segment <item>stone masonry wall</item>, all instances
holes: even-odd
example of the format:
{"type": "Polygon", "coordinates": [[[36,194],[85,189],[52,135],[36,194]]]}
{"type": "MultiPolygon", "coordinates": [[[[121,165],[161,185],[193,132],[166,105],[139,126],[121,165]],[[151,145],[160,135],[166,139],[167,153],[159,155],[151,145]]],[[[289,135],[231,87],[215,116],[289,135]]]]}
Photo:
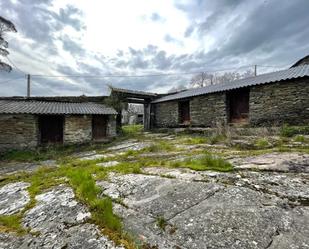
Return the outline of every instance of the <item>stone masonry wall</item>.
{"type": "Polygon", "coordinates": [[[20,115],[16,115],[0,114],[0,151],[15,149],[32,148],[38,146],[38,120],[36,116],[32,115],[24,115],[18,114],[20,115]]]}
{"type": "MultiPolygon", "coordinates": [[[[198,126],[209,127],[214,126],[218,123],[226,123],[227,118],[226,103],[226,97],[225,93],[216,93],[212,94],[194,97],[190,99],[190,110],[191,126],[198,126]]],[[[178,100],[172,101],[155,104],[155,127],[175,127],[179,126],[179,119],[178,100]]]]}
{"type": "Polygon", "coordinates": [[[282,82],[251,87],[250,92],[249,117],[251,126],[279,125],[286,123],[293,125],[309,125],[309,78],[306,79],[296,80],[288,82],[282,82]]]}
{"type": "Polygon", "coordinates": [[[158,103],[154,105],[155,123],[155,127],[177,127],[178,125],[178,118],[179,120],[178,111],[178,102],[176,101],[172,101],[170,102],[166,102],[158,103]]]}
{"type": "Polygon", "coordinates": [[[64,136],[64,144],[84,143],[87,142],[91,141],[92,137],[92,116],[90,115],[67,115],[66,117],[65,115],[64,136]]]}
{"type": "Polygon", "coordinates": [[[219,123],[227,123],[226,97],[226,93],[214,93],[212,94],[205,95],[194,97],[190,100],[190,107],[191,125],[194,126],[212,127],[219,123]]]}
{"type": "Polygon", "coordinates": [[[110,137],[115,137],[117,135],[116,122],[116,115],[110,115],[108,116],[107,131],[107,136],[110,137]]]}

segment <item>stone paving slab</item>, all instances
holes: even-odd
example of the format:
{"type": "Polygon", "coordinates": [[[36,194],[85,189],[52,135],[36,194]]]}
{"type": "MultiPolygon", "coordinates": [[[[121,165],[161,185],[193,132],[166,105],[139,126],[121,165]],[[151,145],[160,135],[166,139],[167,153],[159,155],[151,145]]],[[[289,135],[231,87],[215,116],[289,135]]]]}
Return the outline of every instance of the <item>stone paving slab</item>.
{"type": "Polygon", "coordinates": [[[36,197],[37,204],[25,213],[22,223],[25,228],[29,228],[31,232],[37,233],[35,235],[29,234],[22,236],[11,234],[0,233],[0,249],[6,249],[10,248],[15,249],[64,248],[76,249],[81,248],[99,249],[103,248],[110,249],[119,249],[124,247],[117,247],[114,243],[101,233],[96,225],[87,223],[87,221],[91,215],[85,206],[76,201],[74,193],[72,189],[64,185],[59,186],[51,189],[37,196],[36,197]]]}
{"type": "Polygon", "coordinates": [[[11,215],[17,213],[23,209],[30,201],[30,197],[28,191],[26,190],[30,185],[29,183],[23,182],[15,182],[17,183],[12,183],[5,185],[4,186],[0,188],[0,215],[11,215]]]}
{"type": "Polygon", "coordinates": [[[309,154],[299,153],[271,153],[262,155],[243,158],[234,158],[229,160],[235,167],[237,169],[249,169],[268,170],[272,171],[291,172],[304,172],[309,173],[309,154]]]}
{"type": "Polygon", "coordinates": [[[48,160],[44,161],[36,163],[20,163],[16,162],[8,163],[2,163],[0,166],[0,176],[16,174],[17,173],[25,172],[29,173],[33,172],[41,167],[56,167],[58,166],[55,160],[48,160]]]}
{"type": "Polygon", "coordinates": [[[259,249],[270,248],[274,249],[303,248],[309,248],[308,226],[309,220],[309,210],[308,206],[309,194],[309,180],[307,174],[264,172],[242,172],[238,173],[202,172],[196,172],[186,169],[149,168],[147,173],[151,172],[156,175],[112,175],[109,182],[105,181],[97,182],[105,195],[122,199],[124,206],[118,204],[114,206],[114,210],[123,220],[126,229],[131,232],[140,240],[158,248],[228,248],[259,249]],[[177,177],[174,179],[162,177],[162,175],[173,173],[177,177]],[[158,219],[163,219],[165,224],[163,228],[158,225],[158,219]]]}

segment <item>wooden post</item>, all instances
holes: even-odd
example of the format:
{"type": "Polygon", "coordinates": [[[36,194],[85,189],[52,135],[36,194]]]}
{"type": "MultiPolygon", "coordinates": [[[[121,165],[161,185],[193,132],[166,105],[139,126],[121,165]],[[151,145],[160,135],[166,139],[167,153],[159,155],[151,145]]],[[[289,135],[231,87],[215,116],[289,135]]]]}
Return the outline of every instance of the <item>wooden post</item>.
{"type": "Polygon", "coordinates": [[[29,99],[30,95],[30,89],[31,79],[30,74],[27,74],[27,96],[29,99]]]}
{"type": "Polygon", "coordinates": [[[257,76],[257,65],[254,65],[254,76],[257,76]]]}

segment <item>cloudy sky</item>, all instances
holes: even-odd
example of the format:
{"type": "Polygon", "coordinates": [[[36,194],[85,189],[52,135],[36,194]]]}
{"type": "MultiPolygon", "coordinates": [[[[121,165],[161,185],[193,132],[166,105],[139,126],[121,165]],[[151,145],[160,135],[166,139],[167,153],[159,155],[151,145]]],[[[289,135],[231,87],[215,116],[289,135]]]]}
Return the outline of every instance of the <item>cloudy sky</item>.
{"type": "Polygon", "coordinates": [[[58,76],[63,75],[82,75],[86,77],[32,77],[32,95],[103,95],[107,93],[107,84],[119,87],[146,91],[163,92],[180,85],[187,85],[192,75],[182,75],[188,72],[214,71],[226,69],[235,70],[250,69],[244,67],[255,64],[275,66],[277,67],[258,67],[259,73],[287,67],[309,53],[309,0],[215,0],[74,0],[2,0],[0,4],[0,15],[13,21],[19,33],[6,35],[10,50],[9,59],[18,67],[10,73],[0,72],[0,96],[25,95],[26,81],[23,72],[38,75],[58,76]],[[141,77],[102,77],[106,75],[152,75],[155,74],[176,74],[171,76],[141,77]]]}

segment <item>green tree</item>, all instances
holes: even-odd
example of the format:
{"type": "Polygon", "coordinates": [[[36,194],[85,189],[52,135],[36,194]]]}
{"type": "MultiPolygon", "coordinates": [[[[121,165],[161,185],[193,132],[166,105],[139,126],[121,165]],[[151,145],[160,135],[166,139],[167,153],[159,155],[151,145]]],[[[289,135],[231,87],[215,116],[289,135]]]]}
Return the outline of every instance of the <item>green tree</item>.
{"type": "MultiPolygon", "coordinates": [[[[0,16],[0,55],[3,57],[8,56],[9,52],[7,49],[8,49],[8,43],[5,39],[5,34],[8,32],[17,32],[17,31],[14,24],[10,21],[0,16]]],[[[8,64],[4,62],[0,59],[0,70],[3,70],[9,72],[12,70],[12,67],[8,64]]]]}

